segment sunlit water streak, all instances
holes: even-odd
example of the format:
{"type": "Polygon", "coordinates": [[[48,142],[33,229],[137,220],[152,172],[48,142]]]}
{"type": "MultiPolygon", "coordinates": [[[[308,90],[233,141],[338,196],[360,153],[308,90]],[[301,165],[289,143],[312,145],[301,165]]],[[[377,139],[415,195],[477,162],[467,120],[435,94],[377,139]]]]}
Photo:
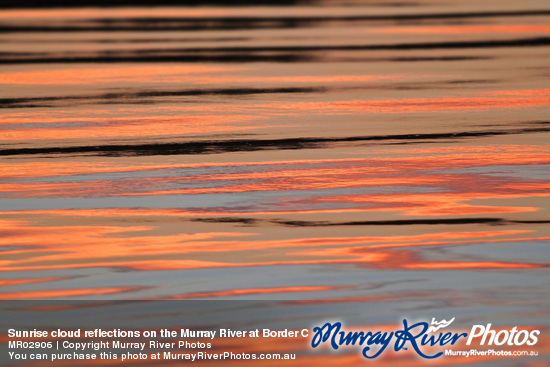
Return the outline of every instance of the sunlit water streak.
{"type": "MultiPolygon", "coordinates": [[[[0,285],[0,299],[165,300],[211,299],[276,300],[292,310],[282,320],[324,316],[338,314],[352,325],[373,325],[390,328],[402,315],[454,317],[482,322],[508,322],[547,328],[550,201],[550,139],[548,74],[550,9],[545,2],[501,2],[501,9],[475,2],[421,2],[397,4],[299,3],[294,6],[248,7],[13,9],[0,12],[0,139],[0,285]]],[[[328,357],[308,356],[299,363],[352,364],[360,360],[355,354],[328,357]]],[[[385,361],[397,365],[404,362],[394,355],[385,361]]],[[[550,351],[546,338],[539,351],[550,351]]],[[[408,365],[419,362],[407,354],[408,365]]]]}

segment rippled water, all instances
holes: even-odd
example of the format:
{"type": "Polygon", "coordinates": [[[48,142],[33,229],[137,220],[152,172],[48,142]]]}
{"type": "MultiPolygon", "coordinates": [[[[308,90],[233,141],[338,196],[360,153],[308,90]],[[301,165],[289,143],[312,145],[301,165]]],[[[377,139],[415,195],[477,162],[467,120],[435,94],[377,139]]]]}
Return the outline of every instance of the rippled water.
{"type": "MultiPolygon", "coordinates": [[[[409,2],[312,1],[270,6],[207,7],[6,9],[0,12],[0,149],[1,299],[74,299],[97,300],[192,299],[295,300],[290,317],[318,319],[327,316],[344,318],[351,324],[393,325],[403,316],[455,316],[467,324],[473,322],[532,325],[548,330],[550,163],[549,87],[550,5],[544,1],[419,1],[409,2]]],[[[549,350],[547,337],[539,350],[549,350]]]]}

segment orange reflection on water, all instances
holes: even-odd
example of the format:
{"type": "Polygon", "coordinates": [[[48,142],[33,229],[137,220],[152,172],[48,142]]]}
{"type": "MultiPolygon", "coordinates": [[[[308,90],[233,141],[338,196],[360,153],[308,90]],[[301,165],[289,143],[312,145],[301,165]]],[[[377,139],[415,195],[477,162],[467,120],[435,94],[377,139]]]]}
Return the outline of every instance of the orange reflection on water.
{"type": "MultiPolygon", "coordinates": [[[[486,166],[486,172],[495,171],[497,178],[500,173],[499,165],[534,165],[550,163],[550,154],[541,149],[537,152],[519,151],[484,153],[469,151],[457,153],[403,157],[337,160],[281,161],[262,163],[249,162],[224,164],[160,164],[152,163],[133,165],[129,162],[115,164],[103,163],[97,164],[85,163],[76,167],[53,162],[12,164],[8,163],[0,164],[0,175],[7,178],[102,173],[155,171],[155,176],[142,178],[76,180],[72,182],[26,182],[0,184],[0,192],[9,197],[70,197],[135,196],[236,193],[262,191],[294,191],[331,189],[393,187],[406,186],[411,193],[381,195],[375,192],[368,195],[329,195],[297,199],[297,203],[310,205],[324,203],[335,203],[374,204],[410,215],[455,215],[524,212],[537,211],[535,207],[474,205],[466,202],[477,199],[507,199],[546,196],[550,183],[544,182],[524,182],[508,179],[505,171],[498,180],[486,176],[481,170],[477,173],[454,173],[438,172],[439,169],[449,169],[472,168],[486,166]],[[171,169],[183,170],[187,168],[220,168],[253,167],[262,165],[269,169],[240,173],[221,173],[217,170],[180,177],[172,173],[171,169]],[[416,194],[412,193],[414,187],[434,187],[436,192],[416,194]],[[162,170],[166,171],[166,175],[157,175],[162,170]],[[110,186],[117,186],[117,190],[112,190],[110,186]],[[192,187],[185,188],[192,183],[192,187]]],[[[371,210],[381,210],[374,206],[371,210]]]]}
{"type": "MultiPolygon", "coordinates": [[[[197,194],[232,193],[262,191],[283,190],[288,191],[301,190],[305,187],[311,190],[376,186],[406,185],[435,184],[442,182],[436,177],[429,178],[421,177],[370,178],[340,177],[340,182],[331,181],[331,176],[325,177],[316,177],[312,171],[312,177],[304,177],[300,179],[277,183],[271,182],[257,182],[248,184],[226,185],[208,188],[173,189],[167,190],[154,190],[154,186],[162,184],[181,182],[180,178],[161,180],[143,180],[134,186],[128,185],[126,191],[110,192],[107,196],[135,196],[197,194]]],[[[17,192],[19,197],[26,192],[25,197],[82,197],[105,196],[105,181],[88,181],[86,187],[82,187],[82,183],[38,183],[16,184],[0,184],[0,191],[4,193],[17,192]]],[[[205,182],[209,181],[201,177],[194,179],[187,179],[188,182],[198,181],[205,182]]],[[[269,175],[267,174],[262,178],[269,179],[269,175]]]]}
{"type": "Polygon", "coordinates": [[[139,266],[145,262],[145,268],[150,261],[154,268],[157,259],[162,264],[164,260],[169,264],[177,264],[176,267],[211,267],[216,266],[216,262],[187,259],[177,260],[172,255],[176,254],[180,255],[199,251],[221,251],[224,245],[231,241],[214,241],[210,239],[219,238],[245,237],[251,235],[246,233],[204,233],[165,235],[142,235],[138,233],[155,229],[154,227],[136,226],[130,227],[118,226],[62,226],[38,227],[21,225],[10,229],[13,235],[0,239],[0,245],[18,247],[14,249],[5,249],[5,260],[0,261],[0,271],[7,271],[21,269],[47,269],[76,267],[111,266],[118,263],[139,266]],[[13,260],[7,259],[15,256],[13,260]]]}
{"type": "Polygon", "coordinates": [[[119,120],[116,124],[98,126],[68,127],[61,129],[54,127],[5,130],[4,139],[9,140],[75,139],[109,137],[170,136],[177,134],[224,132],[236,131],[246,129],[264,128],[269,126],[250,126],[243,123],[261,120],[263,117],[239,115],[223,116],[211,115],[213,116],[184,116],[123,121],[119,120]]]}
{"type": "Polygon", "coordinates": [[[78,8],[70,9],[66,8],[54,9],[5,9],[0,15],[0,19],[18,19],[33,18],[50,19],[54,18],[82,20],[86,18],[111,18],[146,17],[172,17],[176,16],[189,17],[215,16],[225,15],[229,13],[231,9],[223,8],[209,8],[205,9],[189,8],[183,8],[179,7],[175,8],[162,7],[156,8],[122,8],[78,8]]]}
{"type": "MultiPolygon", "coordinates": [[[[541,263],[503,262],[493,261],[461,261],[451,262],[425,261],[420,255],[406,250],[419,246],[448,246],[490,242],[486,238],[525,234],[531,231],[519,230],[510,230],[508,231],[460,232],[428,233],[424,235],[402,236],[389,236],[374,238],[349,238],[311,239],[317,245],[304,250],[294,251],[290,250],[289,254],[325,259],[331,259],[335,263],[349,263],[384,269],[489,269],[516,268],[520,269],[543,268],[548,265],[541,263]],[[387,250],[392,248],[400,248],[400,250],[387,250]],[[385,242],[390,244],[384,245],[378,245],[385,242]]],[[[541,240],[540,238],[522,238],[517,241],[526,241],[541,240]]]]}
{"type": "MultiPolygon", "coordinates": [[[[442,169],[512,164],[517,165],[550,164],[550,147],[538,145],[519,146],[515,145],[487,146],[446,147],[430,148],[409,148],[405,151],[388,149],[382,151],[389,156],[383,158],[375,157],[368,159],[355,158],[351,159],[279,160],[260,162],[208,163],[185,164],[162,162],[144,162],[137,160],[88,162],[82,161],[77,166],[55,161],[0,163],[0,178],[60,176],[107,173],[155,171],[175,169],[184,170],[188,168],[230,168],[238,166],[246,167],[263,166],[283,166],[287,169],[277,167],[261,173],[232,173],[188,176],[185,180],[224,180],[240,180],[269,178],[271,179],[316,176],[322,177],[341,176],[344,172],[346,177],[363,175],[371,177],[376,174],[400,172],[400,178],[418,170],[425,177],[433,177],[438,172],[425,173],[426,169],[442,169]],[[307,169],[296,169],[296,165],[331,165],[321,168],[313,166],[307,169]],[[405,156],[391,157],[396,154],[405,156]],[[395,166],[400,170],[391,170],[395,166]]],[[[523,190],[546,189],[547,182],[518,182],[508,183],[504,181],[498,184],[504,188],[519,188],[523,190]]],[[[29,186],[29,189],[36,190],[37,186],[29,186]]],[[[20,183],[23,192],[25,183],[20,183]]],[[[472,176],[455,176],[473,178],[472,176]]],[[[4,186],[11,190],[12,186],[4,186]]],[[[449,182],[452,176],[447,176],[449,182]]]]}
{"type": "Polygon", "coordinates": [[[523,25],[511,24],[507,24],[505,25],[451,25],[453,26],[446,25],[442,26],[438,25],[422,26],[407,26],[385,27],[373,28],[365,29],[364,32],[369,33],[409,34],[434,34],[438,35],[443,34],[462,34],[485,33],[546,33],[550,32],[550,25],[540,24],[523,25]]]}
{"type": "MultiPolygon", "coordinates": [[[[432,244],[447,245],[471,243],[495,237],[514,238],[534,232],[530,230],[515,229],[494,231],[465,231],[429,233],[408,235],[317,237],[280,239],[258,239],[259,234],[235,231],[225,232],[163,233],[160,226],[108,226],[90,225],[38,226],[32,222],[12,221],[10,230],[11,236],[0,239],[0,245],[16,247],[4,251],[4,259],[0,264],[0,271],[105,267],[123,267],[144,270],[155,270],[274,265],[337,263],[346,264],[361,264],[381,268],[407,267],[411,264],[423,264],[414,256],[402,250],[397,257],[394,250],[385,250],[375,245],[385,244],[396,247],[413,247],[419,244],[432,244]],[[231,258],[226,257],[230,252],[231,258]]],[[[229,295],[225,292],[217,294],[200,294],[192,297],[220,296],[229,295]]],[[[245,294],[252,294],[257,291],[244,290],[245,294]]],[[[130,218],[127,210],[124,223],[130,218]]],[[[117,211],[107,211],[108,215],[113,215],[117,211]]],[[[476,264],[470,267],[489,266],[476,264]]]]}
{"type": "Polygon", "coordinates": [[[16,300],[31,299],[46,299],[55,298],[72,297],[91,296],[100,295],[117,294],[135,291],[141,288],[131,287],[105,287],[101,288],[68,289],[51,290],[31,291],[8,292],[0,293],[0,300],[11,300],[18,299],[16,300]]]}
{"type": "MultiPolygon", "coordinates": [[[[5,129],[4,138],[10,140],[45,139],[132,136],[150,136],[231,131],[245,129],[254,129],[287,126],[280,122],[280,116],[301,116],[315,114],[326,116],[348,114],[443,113],[465,111],[484,111],[500,109],[517,109],[547,106],[550,102],[550,89],[533,89],[529,90],[514,90],[475,92],[476,96],[447,96],[431,98],[410,98],[371,100],[348,100],[325,102],[290,102],[286,101],[262,103],[187,106],[183,107],[159,107],[157,111],[205,112],[205,115],[195,116],[184,115],[176,116],[159,116],[152,118],[139,117],[140,110],[150,113],[155,111],[154,107],[145,110],[141,108],[119,109],[114,120],[112,111],[80,112],[83,116],[104,115],[103,121],[92,118],[90,123],[108,123],[108,126],[77,126],[60,129],[56,128],[5,129]],[[276,119],[261,126],[256,123],[270,118],[276,119]],[[224,115],[212,115],[213,111],[224,115]],[[250,113],[255,115],[247,115],[242,112],[250,113]]],[[[71,111],[54,111],[48,114],[11,114],[0,118],[1,124],[17,124],[27,122],[39,123],[58,122],[51,114],[56,114],[61,118],[71,111]]],[[[74,112],[70,118],[74,122],[82,123],[86,118],[76,119],[74,112]]]]}
{"type": "Polygon", "coordinates": [[[45,282],[54,282],[69,279],[69,277],[46,277],[44,278],[37,278],[15,279],[0,279],[0,287],[3,286],[10,286],[24,284],[29,284],[45,282]]]}
{"type": "MultiPolygon", "coordinates": [[[[369,205],[375,204],[379,207],[370,208],[371,211],[390,211],[398,213],[402,215],[419,217],[428,216],[463,215],[493,214],[502,213],[522,213],[539,211],[540,207],[530,206],[508,206],[500,204],[487,205],[469,204],[466,201],[482,199],[515,199],[529,197],[548,197],[550,194],[537,192],[531,193],[527,192],[515,194],[480,192],[468,192],[417,194],[373,195],[347,195],[307,199],[308,204],[330,202],[342,202],[369,205]]],[[[363,210],[368,210],[366,206],[363,210]]]]}
{"type": "MultiPolygon", "coordinates": [[[[218,73],[224,71],[230,71],[243,70],[244,67],[213,66],[195,65],[170,65],[169,67],[152,65],[132,66],[112,66],[106,67],[56,69],[21,71],[0,73],[0,84],[31,85],[78,85],[112,83],[180,83],[188,81],[189,74],[218,73]]],[[[211,76],[212,79],[216,77],[211,76]]]]}
{"type": "MultiPolygon", "coordinates": [[[[476,231],[427,233],[411,235],[368,236],[348,237],[308,238],[300,239],[295,239],[289,242],[295,245],[304,245],[316,247],[330,245],[336,245],[340,248],[336,251],[346,251],[350,249],[354,252],[353,248],[339,247],[344,244],[367,244],[392,243],[396,244],[403,243],[409,244],[419,242],[435,240],[446,240],[463,239],[467,238],[477,241],[481,239],[499,236],[503,236],[532,233],[532,230],[501,230],[499,231],[476,231]]],[[[311,251],[318,251],[316,249],[311,251]]]]}
{"type": "Polygon", "coordinates": [[[436,75],[411,75],[399,74],[369,75],[323,75],[269,76],[225,75],[220,72],[232,72],[245,70],[245,67],[232,67],[184,65],[155,66],[149,65],[146,66],[113,66],[101,68],[55,69],[43,71],[39,70],[10,72],[0,73],[0,84],[13,85],[80,85],[130,83],[149,83],[162,84],[184,83],[187,87],[191,85],[214,84],[235,84],[252,83],[259,85],[266,83],[286,84],[291,83],[322,83],[367,82],[388,80],[392,81],[443,77],[436,75]]]}
{"type": "Polygon", "coordinates": [[[548,105],[550,101],[550,89],[537,89],[535,90],[524,90],[508,91],[501,95],[498,91],[478,92],[482,96],[474,97],[464,97],[460,96],[452,97],[447,96],[432,98],[410,98],[375,100],[358,100],[323,102],[286,102],[274,104],[266,104],[265,106],[293,111],[299,111],[311,113],[318,113],[323,115],[361,113],[381,113],[385,114],[404,113],[442,113],[462,111],[484,111],[498,109],[509,109],[528,108],[548,105]]]}

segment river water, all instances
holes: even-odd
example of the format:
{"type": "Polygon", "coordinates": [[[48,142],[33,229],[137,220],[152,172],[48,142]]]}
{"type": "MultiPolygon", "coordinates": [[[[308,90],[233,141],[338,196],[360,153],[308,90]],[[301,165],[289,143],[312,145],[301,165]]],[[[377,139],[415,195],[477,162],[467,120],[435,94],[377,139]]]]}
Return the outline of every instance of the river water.
{"type": "MultiPolygon", "coordinates": [[[[139,7],[13,8],[0,11],[0,185],[1,299],[12,300],[266,300],[291,302],[289,313],[272,316],[275,321],[295,319],[311,324],[330,316],[353,325],[395,325],[403,318],[455,318],[465,326],[478,322],[503,326],[526,325],[548,331],[550,209],[550,87],[550,4],[544,1],[440,1],[366,2],[352,0],[287,2],[261,6],[244,2],[238,6],[139,7]]],[[[329,355],[334,364],[363,362],[359,354],[329,355]]],[[[549,352],[550,340],[544,336],[538,351],[549,352]]],[[[513,359],[506,365],[529,365],[530,359],[513,359]]]]}

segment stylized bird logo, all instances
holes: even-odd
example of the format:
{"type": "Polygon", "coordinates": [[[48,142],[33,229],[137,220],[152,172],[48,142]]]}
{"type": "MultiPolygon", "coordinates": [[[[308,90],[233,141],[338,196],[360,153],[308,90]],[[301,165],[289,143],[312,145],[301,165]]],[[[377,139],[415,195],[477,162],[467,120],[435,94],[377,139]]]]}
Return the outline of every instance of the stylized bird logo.
{"type": "Polygon", "coordinates": [[[439,322],[436,321],[435,318],[432,318],[431,326],[428,328],[427,333],[434,332],[435,332],[440,329],[448,327],[455,319],[455,317],[454,316],[451,320],[447,321],[446,320],[442,320],[439,322]]]}

